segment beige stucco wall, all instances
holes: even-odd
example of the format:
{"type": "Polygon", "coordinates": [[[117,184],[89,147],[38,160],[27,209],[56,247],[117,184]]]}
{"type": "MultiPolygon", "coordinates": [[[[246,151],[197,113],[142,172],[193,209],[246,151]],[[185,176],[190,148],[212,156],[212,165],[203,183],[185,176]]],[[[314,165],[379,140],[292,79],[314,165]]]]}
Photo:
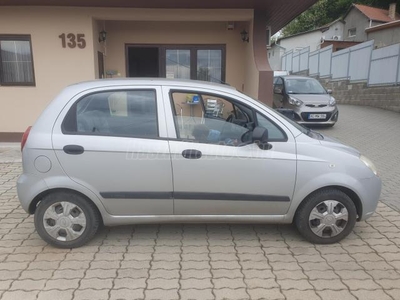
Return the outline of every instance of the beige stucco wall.
{"type": "Polygon", "coordinates": [[[117,69],[125,76],[125,43],[190,44],[226,44],[226,78],[227,82],[253,96],[257,96],[258,82],[258,72],[255,68],[251,43],[243,43],[240,38],[240,32],[252,18],[252,10],[160,10],[136,9],[69,8],[43,7],[0,7],[0,34],[31,34],[36,87],[12,87],[0,86],[0,132],[23,132],[27,126],[32,125],[49,102],[66,86],[76,82],[95,79],[98,75],[97,50],[106,53],[105,69],[117,69]],[[85,34],[86,48],[62,48],[59,35],[63,33],[85,34]],[[106,47],[98,43],[98,33],[103,27],[105,23],[108,34],[106,47]],[[235,21],[237,25],[235,31],[227,31],[226,21],[235,21]]]}
{"type": "Polygon", "coordinates": [[[106,24],[107,33],[106,66],[106,70],[114,70],[119,72],[122,77],[126,77],[125,44],[163,44],[167,45],[176,44],[205,44],[226,45],[226,82],[239,89],[243,86],[245,78],[245,61],[243,58],[243,53],[249,44],[241,42],[240,33],[242,26],[236,26],[235,30],[228,31],[226,27],[226,22],[132,22],[108,21],[106,24]]]}
{"type": "Polygon", "coordinates": [[[254,58],[253,40],[253,22],[251,21],[247,30],[249,34],[250,41],[246,45],[244,56],[245,66],[245,73],[246,75],[244,85],[244,91],[242,91],[251,97],[258,99],[259,81],[259,72],[256,66],[254,58]]]}
{"type": "Polygon", "coordinates": [[[104,22],[102,22],[98,20],[93,19],[92,21],[93,43],[93,48],[94,70],[94,78],[98,79],[99,77],[98,53],[98,52],[105,53],[105,43],[101,42],[101,44],[98,39],[99,37],[99,32],[103,30],[104,28],[104,22]]]}
{"type": "Polygon", "coordinates": [[[46,8],[32,8],[28,9],[16,8],[2,8],[0,10],[0,34],[31,34],[36,87],[10,87],[0,86],[0,132],[23,132],[28,126],[33,124],[41,112],[45,107],[63,87],[75,82],[94,79],[94,68],[92,34],[92,18],[88,15],[77,10],[64,9],[61,14],[58,9],[46,8]],[[87,44],[85,49],[78,49],[62,48],[59,35],[63,33],[84,33],[87,44]]]}

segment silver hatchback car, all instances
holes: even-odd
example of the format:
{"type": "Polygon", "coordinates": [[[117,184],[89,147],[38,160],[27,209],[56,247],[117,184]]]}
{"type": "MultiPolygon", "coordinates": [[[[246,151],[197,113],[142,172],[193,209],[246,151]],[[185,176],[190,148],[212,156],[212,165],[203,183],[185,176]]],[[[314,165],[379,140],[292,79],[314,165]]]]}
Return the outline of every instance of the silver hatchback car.
{"type": "Polygon", "coordinates": [[[279,76],[274,78],[274,97],[273,104],[274,108],[281,108],[294,110],[294,120],[299,123],[305,125],[324,125],[330,127],[334,126],[338,120],[339,114],[335,98],[331,96],[332,90],[327,90],[314,78],[298,76],[279,76]]]}
{"type": "Polygon", "coordinates": [[[300,233],[310,242],[327,244],[337,242],[349,234],[357,221],[365,220],[375,212],[381,190],[381,181],[372,162],[355,150],[323,135],[304,128],[261,103],[227,86],[202,82],[159,79],[120,79],[86,82],[70,86],[63,90],[45,110],[34,125],[25,132],[21,145],[23,154],[23,173],[17,181],[18,195],[22,206],[28,213],[33,214],[37,231],[43,239],[54,246],[66,248],[79,247],[92,238],[101,224],[106,226],[144,223],[191,222],[295,223],[300,233]]]}

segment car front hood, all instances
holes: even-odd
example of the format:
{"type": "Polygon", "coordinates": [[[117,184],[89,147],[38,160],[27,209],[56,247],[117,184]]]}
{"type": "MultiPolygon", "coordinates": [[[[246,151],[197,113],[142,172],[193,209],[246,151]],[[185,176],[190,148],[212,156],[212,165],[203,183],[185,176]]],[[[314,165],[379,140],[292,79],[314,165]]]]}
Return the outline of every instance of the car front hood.
{"type": "Polygon", "coordinates": [[[314,104],[329,105],[330,97],[330,95],[326,94],[290,94],[290,96],[296,98],[300,100],[305,104],[314,104]]]}
{"type": "Polygon", "coordinates": [[[320,142],[322,146],[324,146],[328,147],[335,148],[344,152],[346,152],[355,156],[359,157],[361,154],[358,150],[350,146],[348,146],[342,143],[338,140],[334,138],[324,135],[320,133],[323,137],[322,141],[321,139],[320,142]]]}

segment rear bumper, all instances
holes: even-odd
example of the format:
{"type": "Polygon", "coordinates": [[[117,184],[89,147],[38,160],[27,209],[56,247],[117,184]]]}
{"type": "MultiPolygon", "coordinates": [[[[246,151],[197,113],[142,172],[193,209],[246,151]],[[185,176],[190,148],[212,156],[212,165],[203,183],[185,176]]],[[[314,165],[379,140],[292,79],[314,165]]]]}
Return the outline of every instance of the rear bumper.
{"type": "Polygon", "coordinates": [[[44,180],[32,174],[28,174],[24,173],[18,178],[17,183],[17,192],[19,200],[23,209],[28,213],[30,213],[29,209],[30,205],[33,200],[35,196],[48,189],[46,184],[44,180]]]}

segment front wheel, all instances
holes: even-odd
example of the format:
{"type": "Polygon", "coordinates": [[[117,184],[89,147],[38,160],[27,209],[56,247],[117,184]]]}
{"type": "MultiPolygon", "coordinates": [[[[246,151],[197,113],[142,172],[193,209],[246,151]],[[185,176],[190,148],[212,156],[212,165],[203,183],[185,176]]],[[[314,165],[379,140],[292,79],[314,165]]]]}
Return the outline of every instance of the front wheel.
{"type": "Polygon", "coordinates": [[[56,247],[63,248],[74,248],[82,246],[94,236],[98,229],[100,222],[100,217],[97,209],[94,204],[87,200],[83,197],[74,193],[68,192],[58,192],[47,195],[39,204],[35,213],[34,219],[36,230],[43,240],[56,247]]]}
{"type": "Polygon", "coordinates": [[[295,217],[295,223],[301,235],[307,240],[313,243],[322,244],[330,244],[335,243],[341,240],[351,232],[355,225],[357,217],[357,211],[353,202],[350,197],[340,190],[332,189],[328,189],[319,191],[313,194],[300,205],[295,217]]]}

